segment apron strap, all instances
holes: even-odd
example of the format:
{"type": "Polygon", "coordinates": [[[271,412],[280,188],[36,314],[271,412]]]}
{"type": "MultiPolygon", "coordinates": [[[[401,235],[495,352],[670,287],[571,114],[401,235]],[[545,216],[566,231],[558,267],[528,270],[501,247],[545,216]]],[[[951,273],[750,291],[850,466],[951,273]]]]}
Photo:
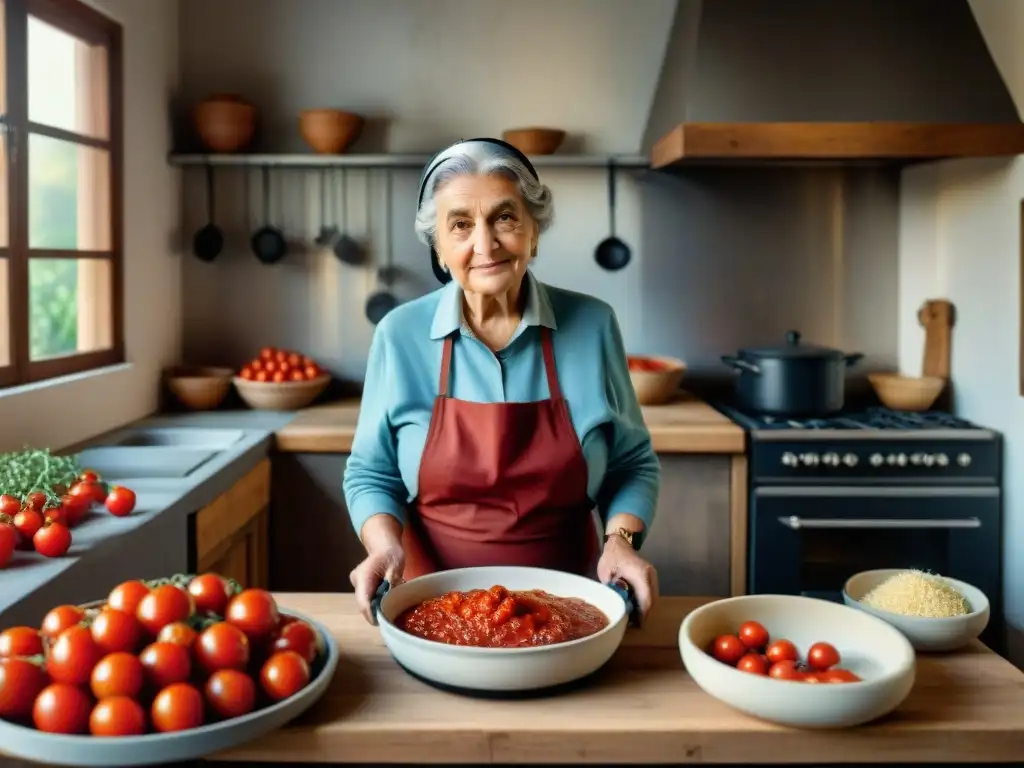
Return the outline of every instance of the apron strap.
{"type": "Polygon", "coordinates": [[[542,326],[540,330],[544,361],[549,390],[549,398],[554,399],[560,399],[562,395],[558,379],[550,328],[542,326]]]}
{"type": "Polygon", "coordinates": [[[450,369],[453,343],[451,334],[444,338],[438,391],[440,397],[447,397],[450,380],[450,369]]]}

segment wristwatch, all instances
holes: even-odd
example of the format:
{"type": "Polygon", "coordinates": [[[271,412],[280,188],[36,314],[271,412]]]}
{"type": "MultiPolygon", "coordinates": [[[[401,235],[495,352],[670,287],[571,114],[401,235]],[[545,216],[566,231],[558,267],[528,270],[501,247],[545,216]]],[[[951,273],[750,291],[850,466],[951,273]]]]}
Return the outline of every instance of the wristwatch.
{"type": "Polygon", "coordinates": [[[616,537],[620,537],[635,550],[638,544],[637,538],[635,533],[624,528],[620,527],[611,533],[606,534],[604,537],[604,543],[607,544],[609,540],[616,537]]]}

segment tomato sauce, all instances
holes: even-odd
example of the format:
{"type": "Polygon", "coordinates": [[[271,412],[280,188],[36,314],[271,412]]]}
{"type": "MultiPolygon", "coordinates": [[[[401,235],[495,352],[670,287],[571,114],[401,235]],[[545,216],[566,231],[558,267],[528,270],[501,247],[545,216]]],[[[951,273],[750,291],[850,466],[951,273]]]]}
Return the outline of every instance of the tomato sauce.
{"type": "Polygon", "coordinates": [[[627,356],[628,370],[632,372],[662,372],[668,370],[669,367],[664,362],[650,358],[635,356],[627,356]]]}
{"type": "Polygon", "coordinates": [[[594,634],[609,625],[609,619],[601,610],[581,599],[555,596],[541,590],[511,591],[501,586],[494,586],[487,590],[454,591],[425,601],[403,612],[395,622],[399,628],[418,637],[452,645],[500,648],[542,646],[566,642],[594,634]]]}

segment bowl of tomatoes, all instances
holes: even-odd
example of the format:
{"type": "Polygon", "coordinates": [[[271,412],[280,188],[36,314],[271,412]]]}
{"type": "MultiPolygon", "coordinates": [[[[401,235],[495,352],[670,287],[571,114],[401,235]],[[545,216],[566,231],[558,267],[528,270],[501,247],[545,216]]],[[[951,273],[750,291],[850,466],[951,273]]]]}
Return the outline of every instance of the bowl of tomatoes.
{"type": "Polygon", "coordinates": [[[904,701],[913,687],[916,667],[914,649],[898,630],[869,614],[830,601],[791,595],[755,595],[723,599],[703,606],[687,615],[679,630],[680,653],[688,673],[705,692],[736,709],[757,718],[791,727],[814,728],[837,728],[857,726],[888,714],[904,701]]]}
{"type": "Polygon", "coordinates": [[[116,586],[105,600],[84,606],[58,605],[47,613],[38,627],[6,627],[0,633],[0,750],[11,756],[53,765],[126,766],[194,760],[242,744],[286,724],[312,706],[326,691],[338,663],[338,647],[323,627],[308,617],[282,611],[268,591],[247,588],[209,572],[196,576],[181,575],[149,582],[131,581],[116,586]]]}
{"type": "Polygon", "coordinates": [[[658,356],[627,355],[627,363],[630,377],[640,405],[659,405],[668,402],[678,389],[686,370],[686,364],[677,358],[658,356]]]}
{"type": "Polygon", "coordinates": [[[324,391],[330,381],[330,376],[312,358],[292,350],[265,346],[258,355],[243,366],[233,381],[241,399],[253,409],[288,411],[308,406],[324,391]]]}

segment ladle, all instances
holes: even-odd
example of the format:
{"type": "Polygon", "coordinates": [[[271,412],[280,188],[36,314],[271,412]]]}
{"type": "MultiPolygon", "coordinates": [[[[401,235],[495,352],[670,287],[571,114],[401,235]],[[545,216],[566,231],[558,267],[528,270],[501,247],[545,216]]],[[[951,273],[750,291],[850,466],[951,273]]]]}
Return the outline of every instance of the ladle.
{"type": "Polygon", "coordinates": [[[206,178],[208,223],[195,233],[193,239],[193,250],[196,257],[205,262],[211,262],[222,252],[224,244],[224,236],[222,230],[215,224],[215,193],[214,170],[210,164],[205,167],[206,178]]]}
{"type": "Polygon", "coordinates": [[[341,195],[340,200],[341,220],[340,235],[334,243],[333,249],[336,256],[343,263],[356,266],[362,264],[365,258],[361,244],[347,233],[347,183],[345,169],[341,168],[341,195]]]}
{"type": "Polygon", "coordinates": [[[368,297],[365,309],[366,317],[372,324],[376,325],[380,323],[388,313],[398,306],[398,300],[391,290],[391,284],[394,277],[392,233],[392,218],[391,211],[392,205],[391,172],[388,168],[385,177],[385,226],[386,246],[385,250],[386,258],[385,264],[378,269],[377,277],[380,287],[368,297]]]}
{"type": "Polygon", "coordinates": [[[629,246],[615,235],[616,202],[616,175],[614,159],[609,159],[608,166],[608,191],[610,235],[597,245],[595,252],[595,259],[602,268],[611,271],[617,271],[627,266],[631,259],[631,252],[629,246]]]}

